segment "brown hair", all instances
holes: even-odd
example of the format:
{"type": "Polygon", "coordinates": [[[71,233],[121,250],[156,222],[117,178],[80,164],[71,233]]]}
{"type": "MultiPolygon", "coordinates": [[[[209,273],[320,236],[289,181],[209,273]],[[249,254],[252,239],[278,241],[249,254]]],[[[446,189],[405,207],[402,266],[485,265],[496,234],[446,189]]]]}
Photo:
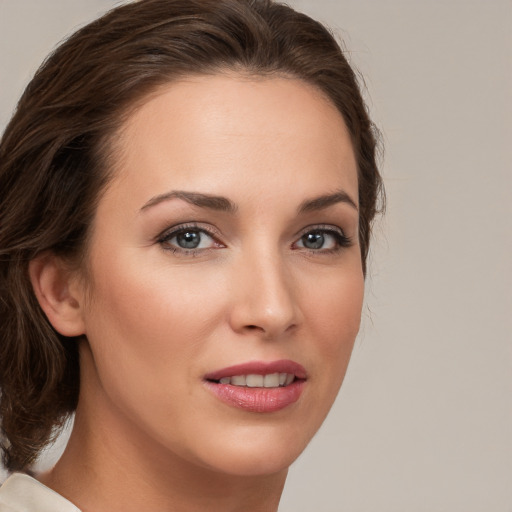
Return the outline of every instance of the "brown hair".
{"type": "Polygon", "coordinates": [[[214,73],[225,69],[258,75],[278,73],[298,78],[316,86],[334,103],[342,115],[351,135],[359,171],[360,239],[362,263],[365,270],[372,222],[383,194],[381,180],[377,167],[375,130],[368,116],[354,73],[332,35],[319,23],[287,6],[268,0],[143,0],[119,7],[75,33],[46,60],[26,89],[3,136],[0,147],[0,408],[4,463],[10,471],[28,468],[77,405],[79,389],[79,364],[76,340],[64,337],[53,329],[35,299],[28,275],[28,261],[48,250],[76,262],[85,254],[88,230],[93,218],[99,194],[109,180],[109,154],[114,136],[130,108],[156,87],[184,75],[214,73]]]}

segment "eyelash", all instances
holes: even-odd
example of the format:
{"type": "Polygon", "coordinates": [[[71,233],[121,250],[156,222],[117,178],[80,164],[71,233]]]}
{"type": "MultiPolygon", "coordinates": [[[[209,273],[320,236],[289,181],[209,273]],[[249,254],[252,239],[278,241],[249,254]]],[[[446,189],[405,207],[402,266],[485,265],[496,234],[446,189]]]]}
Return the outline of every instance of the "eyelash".
{"type": "Polygon", "coordinates": [[[313,249],[303,248],[310,254],[316,256],[334,254],[339,252],[346,248],[353,246],[353,240],[344,233],[342,229],[331,225],[314,225],[312,226],[308,226],[302,230],[297,242],[303,239],[303,237],[309,234],[316,233],[332,236],[336,242],[336,246],[331,249],[313,249]]]}
{"type": "Polygon", "coordinates": [[[158,237],[157,242],[161,245],[164,250],[169,251],[175,254],[194,257],[195,256],[202,252],[208,251],[220,247],[224,247],[224,245],[217,240],[218,235],[216,231],[204,227],[200,227],[197,223],[191,223],[187,224],[183,224],[163,233],[158,237]],[[181,234],[187,232],[197,232],[206,235],[214,240],[216,247],[203,248],[199,249],[187,249],[175,246],[170,246],[169,241],[181,234]]]}
{"type": "MultiPolygon", "coordinates": [[[[178,226],[159,235],[156,242],[161,245],[163,250],[169,251],[175,254],[193,257],[210,250],[225,247],[222,243],[218,241],[218,233],[214,230],[202,227],[195,223],[191,223],[178,226]],[[196,249],[197,248],[188,249],[169,245],[170,240],[186,232],[193,232],[205,234],[214,241],[215,247],[202,248],[196,249]]],[[[318,249],[302,248],[308,253],[317,256],[337,253],[346,248],[350,247],[353,243],[352,239],[346,235],[342,230],[331,225],[313,225],[303,229],[294,245],[300,242],[306,235],[316,233],[332,236],[336,242],[336,246],[330,249],[318,249]]]]}

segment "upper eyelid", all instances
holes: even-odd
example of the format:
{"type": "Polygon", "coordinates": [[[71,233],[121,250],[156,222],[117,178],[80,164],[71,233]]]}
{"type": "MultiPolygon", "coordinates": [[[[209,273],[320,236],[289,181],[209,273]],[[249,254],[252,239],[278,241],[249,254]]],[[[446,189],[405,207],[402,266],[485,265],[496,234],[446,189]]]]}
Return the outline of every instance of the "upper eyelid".
{"type": "Polygon", "coordinates": [[[313,231],[329,231],[338,233],[344,236],[348,236],[345,234],[345,230],[338,226],[331,224],[313,224],[305,227],[298,231],[294,236],[299,237],[303,236],[306,233],[313,231]]]}
{"type": "MultiPolygon", "coordinates": [[[[221,240],[222,236],[220,231],[213,226],[200,222],[191,221],[178,224],[167,228],[157,235],[156,240],[161,241],[168,240],[174,236],[185,230],[190,229],[196,230],[202,232],[216,240],[218,242],[223,243],[221,240]]],[[[312,224],[302,228],[294,234],[294,238],[299,239],[307,233],[313,231],[323,231],[336,233],[344,237],[349,238],[341,227],[331,224],[312,224]]]]}
{"type": "Polygon", "coordinates": [[[200,231],[214,238],[220,237],[220,232],[212,227],[208,226],[200,225],[200,223],[192,222],[184,222],[176,225],[165,229],[157,236],[157,240],[168,239],[173,236],[175,236],[181,232],[188,229],[200,231]]]}

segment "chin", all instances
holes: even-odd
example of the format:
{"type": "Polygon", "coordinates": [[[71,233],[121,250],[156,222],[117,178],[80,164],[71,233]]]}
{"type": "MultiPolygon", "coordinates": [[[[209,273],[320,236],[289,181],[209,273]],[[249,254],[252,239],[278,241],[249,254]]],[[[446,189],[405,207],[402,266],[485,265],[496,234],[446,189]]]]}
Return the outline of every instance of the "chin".
{"type": "Polygon", "coordinates": [[[212,447],[213,437],[208,440],[209,447],[205,446],[205,450],[202,455],[197,454],[205,466],[216,471],[235,476],[259,476],[270,475],[285,471],[296,460],[306,447],[315,432],[306,432],[302,429],[288,426],[274,426],[270,428],[266,426],[240,428],[215,437],[215,442],[212,447]]]}
{"type": "Polygon", "coordinates": [[[254,452],[250,450],[246,449],[242,452],[239,448],[235,448],[229,452],[223,451],[222,456],[212,464],[207,465],[209,468],[221,473],[233,476],[245,477],[266,476],[277,474],[287,470],[300,454],[303,449],[297,450],[258,450],[254,452]]]}

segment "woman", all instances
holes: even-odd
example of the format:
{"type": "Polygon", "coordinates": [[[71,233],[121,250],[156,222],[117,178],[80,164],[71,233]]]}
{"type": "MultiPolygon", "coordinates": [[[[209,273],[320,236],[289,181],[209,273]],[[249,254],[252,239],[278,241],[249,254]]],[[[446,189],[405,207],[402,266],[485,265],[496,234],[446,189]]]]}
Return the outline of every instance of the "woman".
{"type": "Polygon", "coordinates": [[[3,137],[0,150],[1,344],[1,403],[4,461],[13,474],[0,490],[0,510],[124,510],[277,510],[287,471],[322,423],[341,385],[359,325],[371,226],[382,187],[375,161],[375,136],[353,73],[334,39],[320,24],[286,6],[266,0],[145,0],[122,6],[77,32],[46,61],[26,90],[3,137]],[[48,473],[29,476],[31,464],[73,411],[76,417],[68,446],[56,466],[48,473]]]}

